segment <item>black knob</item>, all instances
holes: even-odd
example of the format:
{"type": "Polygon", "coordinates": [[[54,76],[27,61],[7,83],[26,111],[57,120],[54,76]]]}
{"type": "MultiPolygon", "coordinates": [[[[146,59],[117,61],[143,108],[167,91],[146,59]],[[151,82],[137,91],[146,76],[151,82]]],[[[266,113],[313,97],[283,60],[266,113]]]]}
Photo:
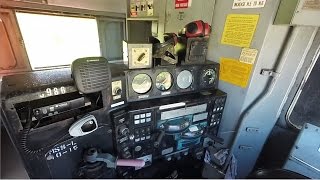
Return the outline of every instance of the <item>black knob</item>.
{"type": "Polygon", "coordinates": [[[122,91],[123,90],[119,87],[117,87],[113,90],[115,95],[121,95],[122,91]]]}
{"type": "Polygon", "coordinates": [[[121,126],[119,129],[119,134],[121,135],[128,136],[130,132],[130,130],[125,126],[121,126]]]}

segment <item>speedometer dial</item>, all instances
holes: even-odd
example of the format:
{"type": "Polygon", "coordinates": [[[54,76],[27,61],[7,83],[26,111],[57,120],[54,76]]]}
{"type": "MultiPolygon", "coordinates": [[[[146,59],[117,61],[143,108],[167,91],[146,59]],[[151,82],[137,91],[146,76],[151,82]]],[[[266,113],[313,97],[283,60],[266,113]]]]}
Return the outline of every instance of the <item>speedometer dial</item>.
{"type": "Polygon", "coordinates": [[[186,89],[186,88],[190,87],[193,81],[193,76],[191,72],[187,70],[184,70],[180,72],[177,77],[177,83],[178,87],[182,89],[186,89]]]}
{"type": "Polygon", "coordinates": [[[132,83],[132,87],[135,92],[139,94],[143,94],[148,92],[151,88],[152,84],[152,81],[149,75],[145,74],[140,74],[136,75],[133,79],[132,83]]]}
{"type": "Polygon", "coordinates": [[[160,91],[165,91],[171,88],[172,84],[173,84],[172,75],[168,72],[162,72],[158,74],[156,78],[156,85],[157,89],[162,90],[160,91]]]}
{"type": "Polygon", "coordinates": [[[202,80],[204,85],[209,85],[213,84],[216,78],[216,73],[214,69],[207,69],[203,71],[202,76],[202,80]]]}

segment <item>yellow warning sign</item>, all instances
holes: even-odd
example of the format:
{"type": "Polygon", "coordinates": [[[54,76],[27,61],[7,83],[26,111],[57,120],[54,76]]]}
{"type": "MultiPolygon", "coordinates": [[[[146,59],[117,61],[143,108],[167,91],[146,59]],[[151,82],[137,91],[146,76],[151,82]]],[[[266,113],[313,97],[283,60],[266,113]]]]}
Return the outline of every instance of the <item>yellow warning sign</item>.
{"type": "Polygon", "coordinates": [[[241,87],[244,88],[247,86],[250,76],[252,67],[253,65],[251,64],[243,63],[237,60],[238,59],[224,58],[220,58],[220,80],[226,81],[227,82],[241,87]]]}
{"type": "Polygon", "coordinates": [[[250,47],[251,42],[256,28],[259,17],[259,15],[249,14],[229,14],[226,19],[224,30],[222,36],[221,43],[224,44],[242,47],[250,47]]]}

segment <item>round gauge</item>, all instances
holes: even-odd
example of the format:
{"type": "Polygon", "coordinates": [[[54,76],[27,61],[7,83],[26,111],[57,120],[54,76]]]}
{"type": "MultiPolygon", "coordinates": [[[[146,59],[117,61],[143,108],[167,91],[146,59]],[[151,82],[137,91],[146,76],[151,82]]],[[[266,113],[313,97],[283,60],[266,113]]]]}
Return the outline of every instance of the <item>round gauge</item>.
{"type": "Polygon", "coordinates": [[[139,94],[143,94],[147,92],[151,89],[152,83],[152,81],[149,75],[145,74],[139,74],[135,76],[132,81],[132,87],[135,92],[139,94]]]}
{"type": "Polygon", "coordinates": [[[202,78],[201,76],[203,82],[202,83],[206,85],[210,85],[213,84],[216,78],[216,73],[214,69],[207,69],[203,71],[202,76],[202,78]]]}
{"type": "Polygon", "coordinates": [[[186,89],[186,88],[190,87],[193,81],[193,76],[191,72],[187,70],[184,70],[180,72],[177,77],[177,83],[178,87],[182,89],[186,89]]]}
{"type": "Polygon", "coordinates": [[[156,78],[156,85],[157,89],[162,90],[160,91],[165,91],[169,89],[170,89],[171,85],[172,87],[173,82],[172,75],[168,72],[162,72],[158,74],[156,78]]]}

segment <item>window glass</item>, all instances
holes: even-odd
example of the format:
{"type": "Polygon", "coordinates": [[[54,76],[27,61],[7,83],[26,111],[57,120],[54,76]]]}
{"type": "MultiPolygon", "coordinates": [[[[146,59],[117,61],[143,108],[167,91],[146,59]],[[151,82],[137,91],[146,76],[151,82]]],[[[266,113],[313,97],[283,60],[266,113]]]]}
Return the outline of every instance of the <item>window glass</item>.
{"type": "Polygon", "coordinates": [[[102,55],[107,59],[110,61],[117,60],[123,60],[122,43],[124,39],[124,22],[122,21],[104,20],[100,20],[99,23],[99,27],[101,32],[102,48],[102,55]]]}
{"type": "Polygon", "coordinates": [[[320,73],[320,62],[319,58],[320,56],[318,54],[317,60],[313,67],[311,72],[307,78],[306,82],[304,83],[303,87],[301,87],[293,101],[289,110],[288,120],[290,124],[300,129],[303,125],[305,123],[310,123],[320,127],[320,110],[319,106],[320,102],[320,79],[319,81],[320,73]]]}
{"type": "Polygon", "coordinates": [[[78,58],[92,56],[101,56],[98,31],[96,19],[74,17],[70,17],[49,15],[26,13],[17,12],[16,15],[30,63],[33,69],[37,69],[47,67],[70,65],[72,61],[78,58]]]}

